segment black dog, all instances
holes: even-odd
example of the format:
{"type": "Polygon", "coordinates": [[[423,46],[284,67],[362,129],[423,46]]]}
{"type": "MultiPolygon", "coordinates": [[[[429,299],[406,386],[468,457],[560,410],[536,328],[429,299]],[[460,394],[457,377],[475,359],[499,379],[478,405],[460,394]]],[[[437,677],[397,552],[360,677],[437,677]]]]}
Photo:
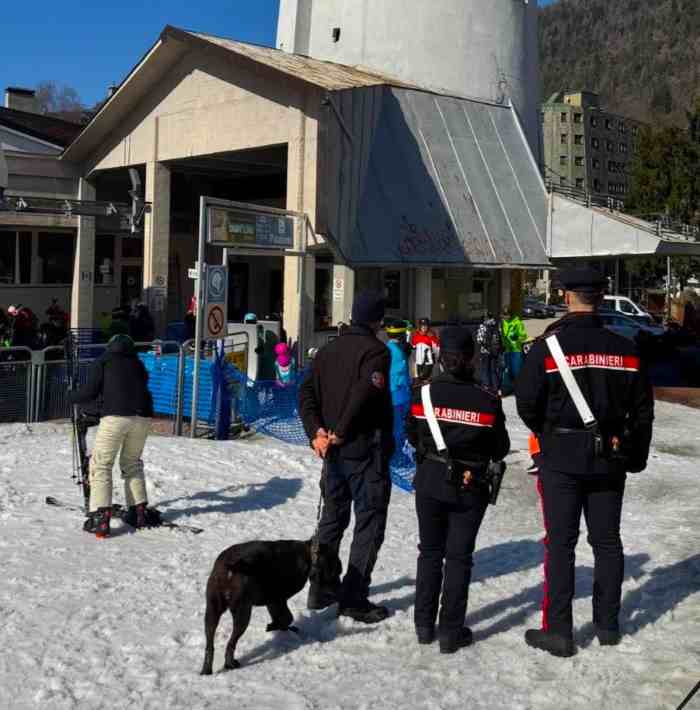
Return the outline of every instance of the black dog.
{"type": "Polygon", "coordinates": [[[315,563],[312,565],[313,541],[282,540],[278,541],[255,541],[234,545],[223,551],[216,560],[207,584],[205,624],[206,646],[202,675],[211,675],[214,653],[214,637],[221,615],[229,608],[233,617],[233,631],[226,648],[224,669],[235,669],[241,665],[234,658],[237,642],[248,627],[253,606],[266,606],[272,619],[266,631],[283,630],[297,631],[291,624],[293,617],[287,605],[287,600],[302,590],[309,578],[323,585],[331,585],[340,577],[342,566],[336,552],[326,545],[319,545],[315,563]]]}

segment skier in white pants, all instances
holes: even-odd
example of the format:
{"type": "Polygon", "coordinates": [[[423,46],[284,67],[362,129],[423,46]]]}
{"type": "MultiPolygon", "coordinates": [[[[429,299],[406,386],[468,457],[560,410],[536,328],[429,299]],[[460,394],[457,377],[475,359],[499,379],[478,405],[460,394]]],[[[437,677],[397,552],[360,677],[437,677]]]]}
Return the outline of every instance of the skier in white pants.
{"type": "Polygon", "coordinates": [[[134,527],[146,527],[157,525],[161,519],[157,510],[148,508],[143,466],[141,458],[147,437],[153,412],[152,398],[147,386],[148,374],[138,357],[132,339],[122,334],[113,337],[108,343],[106,351],[91,367],[87,384],[78,391],[69,393],[69,400],[74,404],[84,404],[102,398],[101,417],[90,462],[90,511],[84,525],[85,530],[101,538],[109,536],[112,500],[112,469],[118,454],[124,486],[127,511],[124,520],[134,527]]]}

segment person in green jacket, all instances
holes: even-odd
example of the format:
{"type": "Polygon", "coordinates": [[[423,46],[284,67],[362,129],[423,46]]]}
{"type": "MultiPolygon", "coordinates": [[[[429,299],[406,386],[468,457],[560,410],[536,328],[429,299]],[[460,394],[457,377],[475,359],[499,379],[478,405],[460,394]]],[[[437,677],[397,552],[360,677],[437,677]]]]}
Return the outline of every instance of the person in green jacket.
{"type": "Polygon", "coordinates": [[[523,360],[523,345],[528,338],[524,324],[519,315],[512,313],[510,307],[503,307],[502,328],[502,336],[504,351],[505,367],[509,374],[511,381],[514,382],[521,369],[523,360]]]}

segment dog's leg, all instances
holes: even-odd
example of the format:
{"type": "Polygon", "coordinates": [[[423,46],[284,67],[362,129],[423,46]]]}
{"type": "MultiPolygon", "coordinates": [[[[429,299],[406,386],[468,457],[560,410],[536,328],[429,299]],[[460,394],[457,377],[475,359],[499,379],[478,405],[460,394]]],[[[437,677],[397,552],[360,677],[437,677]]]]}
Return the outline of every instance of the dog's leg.
{"type": "Polygon", "coordinates": [[[280,600],[267,605],[267,608],[272,620],[270,624],[267,625],[266,630],[269,632],[278,630],[285,631],[289,630],[298,633],[298,629],[290,624],[293,620],[293,616],[288,607],[286,600],[280,600]]]}
{"type": "Polygon", "coordinates": [[[206,645],[205,656],[203,666],[201,671],[201,675],[211,675],[214,655],[214,639],[216,631],[221,615],[223,611],[218,604],[208,600],[205,616],[205,625],[206,645]]]}
{"type": "Polygon", "coordinates": [[[226,648],[225,663],[224,668],[227,670],[235,669],[240,667],[240,663],[234,659],[234,656],[237,643],[246,630],[250,621],[252,609],[252,604],[247,598],[239,601],[235,610],[231,609],[233,620],[233,631],[226,648]]]}

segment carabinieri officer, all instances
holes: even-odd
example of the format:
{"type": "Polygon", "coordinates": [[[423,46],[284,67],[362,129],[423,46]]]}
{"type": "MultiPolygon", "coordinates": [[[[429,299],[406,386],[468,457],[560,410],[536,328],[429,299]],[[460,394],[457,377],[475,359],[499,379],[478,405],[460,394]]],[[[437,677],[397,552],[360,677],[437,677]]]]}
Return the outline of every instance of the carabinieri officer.
{"type": "Polygon", "coordinates": [[[448,327],[441,332],[440,364],[444,372],[415,392],[406,428],[407,438],[416,449],[417,469],[414,481],[420,541],[416,584],[415,625],[418,642],[426,645],[434,640],[436,620],[441,653],[452,653],[472,642],[472,632],[464,626],[473,556],[477,535],[489,501],[489,488],[484,479],[490,461],[499,461],[508,453],[510,445],[500,398],[474,381],[472,365],[474,341],[466,328],[448,327]],[[432,426],[438,426],[437,441],[431,430],[431,413],[434,417],[432,426]]]}
{"type": "Polygon", "coordinates": [[[600,645],[614,645],[620,642],[619,616],[624,565],[620,528],[621,510],[627,472],[640,472],[646,467],[653,423],[653,393],[635,343],[606,329],[596,312],[602,301],[606,278],[592,269],[571,269],[560,272],[569,313],[555,324],[533,345],[517,380],[515,391],[519,416],[538,438],[541,449],[538,484],[546,528],[545,583],[542,628],[526,631],[526,644],[558,656],[571,656],[574,652],[572,609],[575,555],[581,514],[583,510],[595,559],[593,594],[593,620],[600,645]]]}

